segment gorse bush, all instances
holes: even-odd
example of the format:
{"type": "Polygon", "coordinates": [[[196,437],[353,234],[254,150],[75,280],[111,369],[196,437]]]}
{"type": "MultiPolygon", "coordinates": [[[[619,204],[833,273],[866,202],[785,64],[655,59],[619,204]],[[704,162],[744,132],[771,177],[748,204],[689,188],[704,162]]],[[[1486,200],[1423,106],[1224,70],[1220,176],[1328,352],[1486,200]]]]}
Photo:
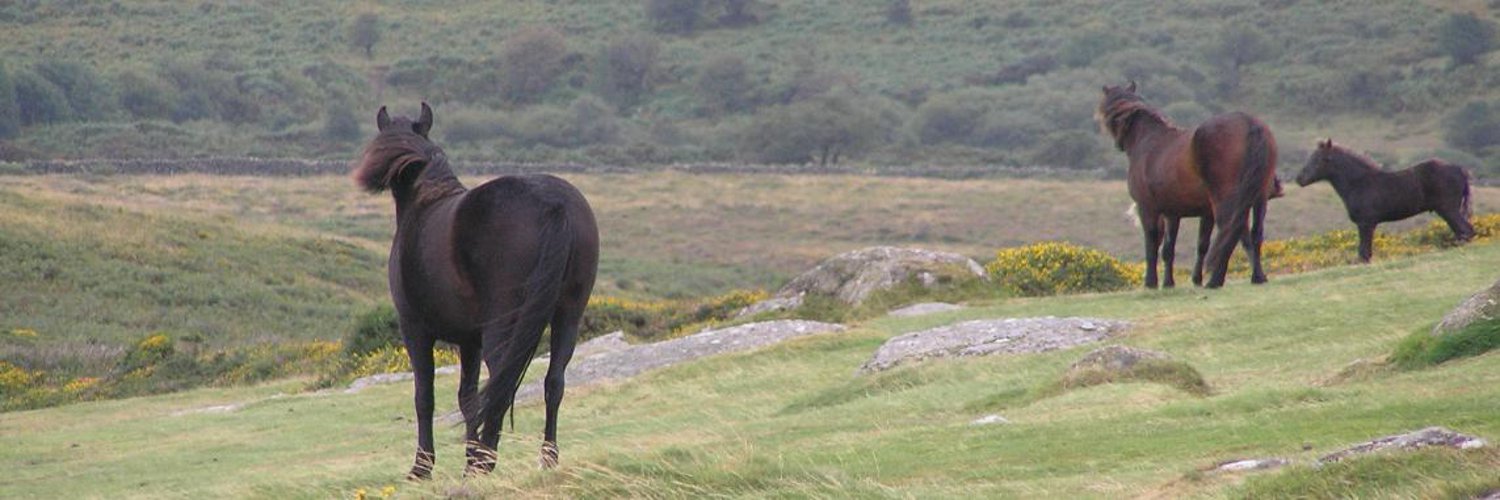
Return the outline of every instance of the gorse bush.
{"type": "Polygon", "coordinates": [[[355,319],[353,327],[347,331],[343,338],[342,349],[346,357],[355,358],[385,348],[402,345],[402,337],[399,330],[398,317],[394,307],[388,304],[381,304],[362,313],[355,319]]]}
{"type": "Polygon", "coordinates": [[[1019,247],[1002,249],[997,252],[995,260],[986,265],[986,270],[995,283],[1013,293],[1024,296],[1041,296],[1072,293],[1116,291],[1139,285],[1142,275],[1114,257],[1102,251],[1063,242],[1043,242],[1019,247]]]}

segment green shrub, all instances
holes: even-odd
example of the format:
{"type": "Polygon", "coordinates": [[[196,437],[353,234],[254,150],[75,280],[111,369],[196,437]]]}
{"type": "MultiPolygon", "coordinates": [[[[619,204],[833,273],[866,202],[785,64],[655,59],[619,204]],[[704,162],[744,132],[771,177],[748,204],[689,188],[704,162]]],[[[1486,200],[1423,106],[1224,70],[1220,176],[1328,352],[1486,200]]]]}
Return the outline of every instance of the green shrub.
{"type": "Polygon", "coordinates": [[[997,252],[995,260],[985,266],[994,283],[1017,295],[1028,296],[1040,296],[1071,293],[1116,291],[1138,285],[1141,275],[1105,252],[1062,242],[1042,242],[1021,247],[1002,249],[997,252]]]}
{"type": "Polygon", "coordinates": [[[1450,57],[1454,66],[1477,63],[1481,56],[1496,48],[1496,30],[1494,24],[1471,13],[1450,13],[1438,29],[1438,44],[1441,51],[1450,57]]]}
{"type": "Polygon", "coordinates": [[[345,333],[342,342],[342,348],[345,356],[352,359],[383,348],[402,345],[403,341],[399,327],[398,316],[393,306],[386,304],[381,304],[362,313],[356,318],[353,327],[345,333]]]}
{"type": "Polygon", "coordinates": [[[122,373],[130,373],[148,369],[172,358],[176,353],[174,342],[168,334],[161,332],[157,332],[144,337],[131,346],[119,363],[117,372],[122,373]]]}

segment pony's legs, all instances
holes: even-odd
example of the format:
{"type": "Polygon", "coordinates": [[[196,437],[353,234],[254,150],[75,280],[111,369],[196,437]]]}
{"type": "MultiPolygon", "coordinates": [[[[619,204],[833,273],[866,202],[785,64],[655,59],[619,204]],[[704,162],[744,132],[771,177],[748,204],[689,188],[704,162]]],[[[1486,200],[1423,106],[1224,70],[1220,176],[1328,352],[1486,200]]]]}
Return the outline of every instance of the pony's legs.
{"type": "Polygon", "coordinates": [[[1157,271],[1158,253],[1161,245],[1162,235],[1162,218],[1160,214],[1154,212],[1150,212],[1143,207],[1138,207],[1138,213],[1145,242],[1146,266],[1144,281],[1144,287],[1151,289],[1158,288],[1158,278],[1157,271]]]}
{"type": "Polygon", "coordinates": [[[1243,246],[1251,265],[1252,275],[1251,280],[1252,284],[1265,284],[1268,280],[1263,269],[1261,259],[1261,249],[1264,239],[1264,223],[1267,207],[1267,200],[1260,200],[1252,209],[1252,220],[1242,241],[1243,246]]]}
{"type": "MultiPolygon", "coordinates": [[[[405,342],[410,363],[413,371],[414,387],[414,401],[418,430],[418,448],[413,466],[408,475],[409,480],[429,479],[435,463],[435,456],[432,429],[432,420],[434,408],[433,379],[434,375],[433,342],[432,335],[405,333],[405,342]]],[[[402,326],[403,333],[411,331],[404,322],[402,326]]]]}
{"type": "Polygon", "coordinates": [[[1163,270],[1162,283],[1164,288],[1175,288],[1174,266],[1175,256],[1175,249],[1181,218],[1174,216],[1166,216],[1165,221],[1164,236],[1161,245],[1161,258],[1163,270]]]}
{"type": "Polygon", "coordinates": [[[543,442],[540,449],[539,466],[545,469],[556,467],[559,461],[559,450],[557,444],[557,427],[560,405],[563,398],[565,386],[565,370],[571,359],[577,342],[582,310],[582,306],[564,306],[559,309],[551,324],[550,353],[548,370],[544,380],[545,402],[545,422],[543,442]]]}
{"type": "Polygon", "coordinates": [[[1195,262],[1192,274],[1192,281],[1195,286],[1202,286],[1203,282],[1203,272],[1205,260],[1207,254],[1210,246],[1211,238],[1214,227],[1214,218],[1210,215],[1204,215],[1200,220],[1195,262]]]}
{"type": "Polygon", "coordinates": [[[1359,238],[1359,242],[1358,255],[1362,263],[1369,263],[1372,257],[1373,238],[1377,223],[1359,223],[1357,226],[1359,238]]]}
{"type": "Polygon", "coordinates": [[[1462,214],[1462,209],[1457,207],[1437,211],[1438,215],[1442,218],[1454,234],[1456,239],[1461,242],[1466,242],[1472,240],[1476,233],[1471,223],[1462,214]]]}
{"type": "Polygon", "coordinates": [[[495,459],[494,452],[483,448],[478,438],[480,401],[477,396],[478,379],[482,360],[482,346],[477,339],[459,345],[460,361],[460,378],[458,390],[459,405],[465,421],[465,442],[467,463],[465,473],[467,475],[483,472],[479,465],[485,462],[493,463],[495,459]]]}
{"type": "Polygon", "coordinates": [[[1249,213],[1234,213],[1227,203],[1215,209],[1215,224],[1218,228],[1217,234],[1210,243],[1206,263],[1210,273],[1206,288],[1221,288],[1225,282],[1230,259],[1235,249],[1244,237],[1246,228],[1242,218],[1237,231],[1232,229],[1235,225],[1235,217],[1247,217],[1249,213]]]}

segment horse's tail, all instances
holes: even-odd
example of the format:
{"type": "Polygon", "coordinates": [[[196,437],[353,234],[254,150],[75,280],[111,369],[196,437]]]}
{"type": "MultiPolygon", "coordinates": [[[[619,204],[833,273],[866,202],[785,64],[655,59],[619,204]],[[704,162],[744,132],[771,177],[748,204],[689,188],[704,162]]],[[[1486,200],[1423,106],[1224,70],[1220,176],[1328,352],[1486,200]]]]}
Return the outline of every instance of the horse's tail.
{"type": "MultiPolygon", "coordinates": [[[[498,434],[505,411],[511,409],[522,379],[537,350],[544,331],[553,316],[560,298],[563,278],[571,261],[574,237],[563,203],[558,203],[544,209],[543,220],[540,230],[537,261],[524,286],[524,298],[516,321],[507,338],[498,347],[500,358],[497,372],[493,373],[479,393],[482,400],[479,418],[482,433],[487,433],[490,425],[498,434]]],[[[485,353],[486,359],[496,353],[485,353]]]]}
{"type": "Polygon", "coordinates": [[[1467,168],[1459,167],[1459,171],[1463,177],[1463,187],[1462,192],[1461,215],[1466,222],[1472,218],[1472,204],[1471,191],[1472,175],[1467,168]]]}
{"type": "MultiPolygon", "coordinates": [[[[1246,124],[1245,148],[1237,179],[1222,179],[1233,183],[1230,192],[1215,210],[1219,235],[1215,237],[1206,260],[1207,267],[1212,270],[1214,278],[1209,280],[1207,286],[1216,287],[1222,284],[1223,272],[1235,247],[1247,234],[1252,209],[1267,197],[1272,186],[1269,180],[1274,174],[1273,140],[1265,126],[1247,115],[1244,119],[1246,124]]],[[[1201,142],[1209,140],[1204,134],[1206,130],[1200,126],[1194,137],[1194,148],[1200,156],[1208,151],[1201,142]]],[[[1213,159],[1197,157],[1200,168],[1206,168],[1213,159]]]]}
{"type": "Polygon", "coordinates": [[[1254,119],[1248,119],[1247,126],[1245,148],[1240,175],[1229,203],[1233,212],[1226,228],[1230,234],[1242,234],[1248,228],[1250,210],[1260,201],[1269,197],[1269,190],[1274,188],[1274,160],[1271,156],[1271,146],[1267,131],[1264,126],[1254,119]],[[1271,185],[1267,185],[1267,178],[1273,179],[1271,185]]]}

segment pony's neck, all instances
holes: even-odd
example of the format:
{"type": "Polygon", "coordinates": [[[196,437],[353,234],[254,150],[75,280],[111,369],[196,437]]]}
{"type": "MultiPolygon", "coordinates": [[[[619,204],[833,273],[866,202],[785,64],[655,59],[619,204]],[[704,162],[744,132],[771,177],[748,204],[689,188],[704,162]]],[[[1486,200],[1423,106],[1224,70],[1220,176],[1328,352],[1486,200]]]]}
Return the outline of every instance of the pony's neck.
{"type": "Polygon", "coordinates": [[[1348,153],[1343,153],[1333,157],[1332,167],[1327,176],[1330,183],[1338,190],[1342,190],[1357,184],[1381,172],[1379,169],[1368,163],[1358,157],[1348,153]]]}
{"type": "Polygon", "coordinates": [[[1123,132],[1123,136],[1120,141],[1129,156],[1132,152],[1151,148],[1138,148],[1139,145],[1150,142],[1171,132],[1180,130],[1154,113],[1144,110],[1139,110],[1130,118],[1131,123],[1123,132]]]}
{"type": "Polygon", "coordinates": [[[440,154],[411,182],[397,184],[391,189],[395,199],[398,219],[406,213],[420,210],[438,201],[463,194],[466,189],[449,167],[445,158],[440,154]]]}

